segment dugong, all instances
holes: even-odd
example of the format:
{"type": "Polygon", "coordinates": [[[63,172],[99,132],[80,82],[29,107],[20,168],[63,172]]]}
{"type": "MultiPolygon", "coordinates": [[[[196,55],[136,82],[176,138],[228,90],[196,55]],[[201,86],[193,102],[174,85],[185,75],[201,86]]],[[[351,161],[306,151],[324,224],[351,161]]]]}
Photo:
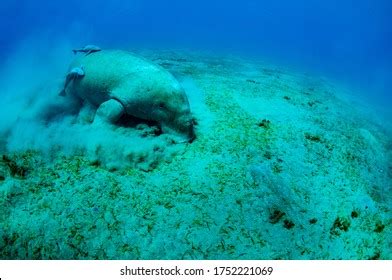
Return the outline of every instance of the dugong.
{"type": "Polygon", "coordinates": [[[63,89],[62,90],[59,95],[61,96],[65,96],[66,92],[65,91],[70,82],[76,79],[78,79],[84,77],[85,73],[84,72],[84,67],[82,66],[78,67],[76,67],[70,70],[68,74],[67,73],[66,78],[63,89]]]}
{"type": "Polygon", "coordinates": [[[70,95],[88,102],[97,108],[93,124],[107,123],[114,124],[125,114],[145,120],[156,121],[160,126],[163,133],[180,135],[182,140],[192,142],[195,138],[194,129],[194,123],[186,93],[177,80],[167,71],[160,66],[129,52],[118,50],[103,50],[91,56],[84,56],[76,57],[69,67],[70,70],[83,64],[85,76],[81,79],[76,79],[68,86],[67,91],[70,95]]]}

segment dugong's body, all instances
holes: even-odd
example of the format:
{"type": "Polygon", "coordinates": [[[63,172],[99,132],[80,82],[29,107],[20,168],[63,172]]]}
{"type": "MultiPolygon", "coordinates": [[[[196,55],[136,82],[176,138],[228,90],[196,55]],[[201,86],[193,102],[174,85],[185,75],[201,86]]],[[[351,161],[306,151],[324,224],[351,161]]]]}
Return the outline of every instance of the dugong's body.
{"type": "Polygon", "coordinates": [[[128,52],[117,50],[103,50],[87,56],[78,57],[70,64],[70,69],[83,65],[85,74],[83,78],[75,80],[66,89],[67,94],[78,97],[97,107],[94,122],[104,122],[115,123],[122,115],[127,114],[141,119],[157,121],[164,133],[178,133],[191,142],[194,138],[193,122],[187,96],[178,81],[167,71],[159,66],[128,52]]]}

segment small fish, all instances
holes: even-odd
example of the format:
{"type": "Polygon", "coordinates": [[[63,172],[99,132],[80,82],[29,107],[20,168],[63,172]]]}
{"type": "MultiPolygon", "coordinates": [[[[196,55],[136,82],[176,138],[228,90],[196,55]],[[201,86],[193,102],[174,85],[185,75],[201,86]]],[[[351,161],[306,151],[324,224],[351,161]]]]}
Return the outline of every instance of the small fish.
{"type": "Polygon", "coordinates": [[[78,67],[76,67],[70,70],[66,77],[66,81],[65,82],[64,87],[62,90],[59,94],[60,96],[64,96],[66,95],[66,91],[65,91],[70,82],[81,78],[85,76],[84,67],[82,66],[78,67]]]}
{"type": "Polygon", "coordinates": [[[86,45],[86,46],[80,49],[76,49],[72,50],[74,54],[77,54],[78,52],[85,53],[86,56],[92,53],[96,52],[101,51],[101,48],[95,45],[86,45]]]}

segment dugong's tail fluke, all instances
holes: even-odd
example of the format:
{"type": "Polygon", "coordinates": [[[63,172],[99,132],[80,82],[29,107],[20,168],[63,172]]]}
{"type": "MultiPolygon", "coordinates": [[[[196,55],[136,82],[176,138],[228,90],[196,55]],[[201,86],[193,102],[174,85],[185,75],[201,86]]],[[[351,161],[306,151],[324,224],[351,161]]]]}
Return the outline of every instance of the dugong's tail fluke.
{"type": "Polygon", "coordinates": [[[73,51],[72,49],[73,54],[76,55],[78,51],[79,50],[74,49],[73,51]]]}

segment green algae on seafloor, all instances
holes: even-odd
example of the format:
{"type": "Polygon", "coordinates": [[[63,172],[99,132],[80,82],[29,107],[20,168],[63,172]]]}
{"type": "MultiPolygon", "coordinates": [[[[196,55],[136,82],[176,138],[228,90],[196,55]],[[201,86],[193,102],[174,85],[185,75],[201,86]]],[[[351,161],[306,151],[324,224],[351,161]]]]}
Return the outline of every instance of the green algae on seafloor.
{"type": "Polygon", "coordinates": [[[177,77],[188,77],[203,96],[199,100],[206,106],[194,109],[197,122],[197,139],[182,151],[144,171],[136,166],[112,172],[83,156],[67,156],[53,155],[51,160],[34,153],[11,156],[13,161],[22,163],[28,171],[23,178],[6,172],[0,186],[2,216],[0,237],[1,259],[12,259],[390,259],[391,217],[384,192],[390,186],[391,174],[379,171],[391,169],[390,137],[357,110],[339,98],[339,91],[325,81],[297,74],[271,66],[234,59],[220,59],[193,54],[145,53],[152,59],[176,73],[177,77]]]}

